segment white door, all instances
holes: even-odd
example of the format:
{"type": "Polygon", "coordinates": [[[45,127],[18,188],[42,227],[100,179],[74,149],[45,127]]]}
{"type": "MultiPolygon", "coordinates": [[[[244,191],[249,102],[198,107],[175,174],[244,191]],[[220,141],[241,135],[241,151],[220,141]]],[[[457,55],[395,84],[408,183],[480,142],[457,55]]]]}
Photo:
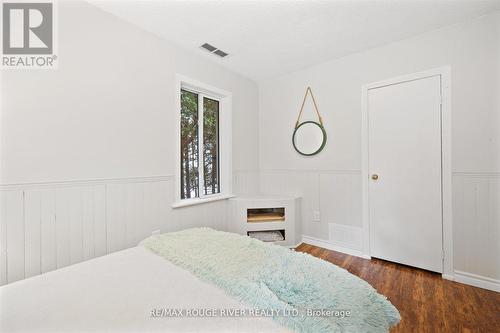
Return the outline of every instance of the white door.
{"type": "Polygon", "coordinates": [[[370,256],[442,273],[442,219],[441,144],[441,75],[430,77],[374,88],[368,90],[368,137],[369,186],[370,256]]]}

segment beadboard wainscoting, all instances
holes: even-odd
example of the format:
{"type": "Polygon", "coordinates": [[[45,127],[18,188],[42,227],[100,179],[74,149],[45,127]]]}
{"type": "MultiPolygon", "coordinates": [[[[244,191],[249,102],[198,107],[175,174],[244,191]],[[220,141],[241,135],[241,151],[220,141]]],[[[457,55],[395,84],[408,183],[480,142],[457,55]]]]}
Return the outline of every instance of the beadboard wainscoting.
{"type": "Polygon", "coordinates": [[[362,226],[361,183],[360,170],[323,170],[319,171],[309,170],[263,170],[261,174],[260,190],[265,194],[284,194],[300,196],[302,200],[302,215],[301,222],[302,240],[307,243],[365,258],[362,252],[362,240],[363,230],[362,226]]]}
{"type": "Polygon", "coordinates": [[[0,188],[0,285],[9,283],[133,246],[157,230],[164,232],[199,226],[206,226],[221,230],[226,230],[227,204],[225,200],[183,208],[172,209],[173,197],[173,176],[63,182],[55,183],[3,185],[0,188]]]}
{"type": "Polygon", "coordinates": [[[500,291],[500,173],[484,173],[454,172],[453,177],[453,198],[454,260],[455,280],[460,282],[498,291],[500,291]]]}
{"type": "MultiPolygon", "coordinates": [[[[227,201],[223,200],[189,207],[172,209],[171,205],[174,200],[173,176],[135,178],[35,184],[5,185],[0,186],[0,284],[8,283],[133,246],[156,230],[163,232],[199,226],[208,226],[221,230],[227,230],[228,219],[227,210],[227,201]]],[[[237,195],[259,194],[294,195],[302,197],[301,221],[297,227],[297,235],[302,235],[304,242],[362,257],[359,238],[362,231],[361,208],[361,179],[359,171],[325,170],[320,171],[274,170],[234,170],[233,175],[233,187],[237,195]]],[[[497,240],[500,236],[500,173],[473,173],[455,172],[453,176],[454,277],[449,277],[459,282],[500,291],[500,244],[497,240]]]]}
{"type": "Polygon", "coordinates": [[[259,182],[260,172],[257,170],[238,170],[233,172],[233,190],[235,194],[240,195],[254,195],[259,193],[259,182]]]}

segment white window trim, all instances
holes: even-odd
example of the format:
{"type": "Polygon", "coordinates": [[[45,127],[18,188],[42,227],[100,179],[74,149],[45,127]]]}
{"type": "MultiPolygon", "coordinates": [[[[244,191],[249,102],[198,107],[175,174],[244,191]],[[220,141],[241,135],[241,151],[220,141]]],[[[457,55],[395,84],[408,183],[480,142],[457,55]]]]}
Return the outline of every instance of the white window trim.
{"type": "MultiPolygon", "coordinates": [[[[176,73],[175,92],[175,109],[176,114],[175,119],[174,141],[176,144],[175,155],[175,180],[174,189],[175,197],[172,206],[174,208],[189,206],[227,199],[233,197],[232,190],[232,159],[231,155],[232,149],[232,93],[209,85],[176,73]],[[205,96],[214,98],[219,101],[219,166],[220,180],[219,178],[220,194],[202,195],[198,198],[181,199],[180,180],[181,168],[180,170],[181,156],[180,128],[181,120],[181,99],[180,97],[181,89],[197,92],[205,96]]],[[[203,145],[199,144],[200,150],[203,145]]],[[[202,190],[201,187],[199,193],[201,194],[202,190]]]]}

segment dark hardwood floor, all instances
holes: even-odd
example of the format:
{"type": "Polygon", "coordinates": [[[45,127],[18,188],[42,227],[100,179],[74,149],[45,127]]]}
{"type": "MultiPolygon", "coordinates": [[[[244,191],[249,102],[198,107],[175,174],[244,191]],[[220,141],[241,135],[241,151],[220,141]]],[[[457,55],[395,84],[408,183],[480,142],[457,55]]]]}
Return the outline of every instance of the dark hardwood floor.
{"type": "Polygon", "coordinates": [[[295,251],[306,252],[348,270],[352,274],[356,275],[368,282],[380,293],[386,296],[399,309],[402,320],[391,332],[474,332],[495,333],[500,332],[500,293],[486,290],[442,279],[439,274],[386,261],[377,259],[368,260],[336,252],[306,244],[301,244],[295,251]]]}

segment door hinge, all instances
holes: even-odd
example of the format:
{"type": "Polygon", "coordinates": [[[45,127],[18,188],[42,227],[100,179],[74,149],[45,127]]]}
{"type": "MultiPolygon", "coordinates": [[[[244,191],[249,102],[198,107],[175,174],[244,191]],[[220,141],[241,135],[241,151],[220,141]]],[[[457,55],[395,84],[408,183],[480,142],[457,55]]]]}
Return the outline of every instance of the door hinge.
{"type": "Polygon", "coordinates": [[[442,258],[444,261],[445,257],[445,252],[443,249],[442,254],[442,258]]]}

